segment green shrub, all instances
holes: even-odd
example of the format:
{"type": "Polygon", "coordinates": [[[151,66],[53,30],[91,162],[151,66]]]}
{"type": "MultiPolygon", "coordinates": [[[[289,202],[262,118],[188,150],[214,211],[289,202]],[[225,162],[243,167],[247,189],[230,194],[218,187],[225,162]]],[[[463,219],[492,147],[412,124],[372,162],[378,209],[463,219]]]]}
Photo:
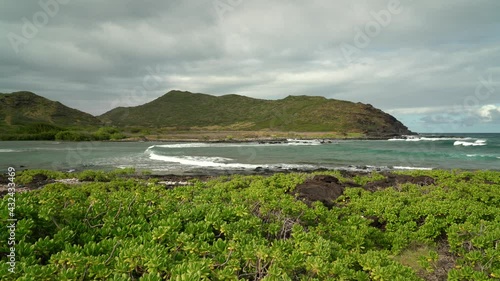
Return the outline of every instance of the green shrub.
{"type": "Polygon", "coordinates": [[[99,133],[111,135],[117,133],[121,132],[115,127],[102,127],[98,129],[96,133],[99,133]]]}
{"type": "Polygon", "coordinates": [[[37,134],[51,132],[57,133],[58,132],[64,130],[64,129],[54,125],[45,123],[37,123],[33,124],[30,124],[22,127],[18,129],[19,133],[23,134],[27,133],[28,134],[37,134]]]}
{"type": "Polygon", "coordinates": [[[85,132],[67,131],[61,131],[55,135],[55,140],[62,141],[88,141],[93,140],[93,138],[91,134],[85,132]]]}
{"type": "Polygon", "coordinates": [[[41,175],[46,177],[49,179],[62,179],[68,176],[66,173],[57,171],[45,170],[36,169],[34,170],[26,170],[22,171],[18,174],[16,178],[16,182],[20,184],[25,184],[30,183],[33,181],[33,177],[36,176],[41,175]]]}
{"type": "Polygon", "coordinates": [[[110,140],[120,140],[125,138],[126,136],[124,134],[120,133],[113,133],[112,135],[111,133],[110,140]]]}
{"type": "MultiPolygon", "coordinates": [[[[224,176],[206,182],[194,181],[188,186],[168,188],[158,183],[158,179],[145,181],[128,177],[136,171],[129,168],[110,172],[86,171],[76,174],[79,179],[93,181],[71,186],[61,183],[55,183],[34,192],[17,193],[16,198],[16,255],[19,259],[15,273],[9,273],[5,255],[0,258],[0,275],[3,280],[283,280],[422,280],[422,276],[437,280],[486,280],[500,276],[499,239],[500,172],[418,171],[419,175],[431,176],[437,181],[431,186],[406,184],[401,188],[387,188],[371,192],[360,188],[346,188],[330,210],[320,201],[307,205],[293,196],[295,186],[314,175],[297,173],[262,176],[224,176]],[[413,245],[420,245],[430,250],[420,258],[413,245]],[[414,257],[410,265],[404,257],[414,257]]],[[[20,182],[29,182],[31,177],[41,173],[53,178],[68,176],[59,172],[34,170],[21,172],[16,179],[20,182]]],[[[9,217],[9,195],[0,200],[0,219],[6,221],[9,217]]],[[[364,184],[379,179],[380,174],[359,175],[354,181],[364,184]]],[[[0,241],[8,241],[9,231],[0,231],[0,241]]],[[[0,243],[0,252],[10,253],[7,243],[0,243]]]]}

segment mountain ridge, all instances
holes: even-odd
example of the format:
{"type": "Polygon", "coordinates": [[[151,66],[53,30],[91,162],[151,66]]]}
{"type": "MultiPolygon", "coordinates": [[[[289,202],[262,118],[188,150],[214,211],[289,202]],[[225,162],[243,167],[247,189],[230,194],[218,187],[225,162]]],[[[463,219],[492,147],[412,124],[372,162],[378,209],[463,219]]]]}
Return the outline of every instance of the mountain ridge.
{"type": "Polygon", "coordinates": [[[35,123],[44,123],[61,126],[97,126],[101,125],[101,121],[96,117],[90,114],[64,105],[58,101],[53,101],[29,91],[20,91],[9,93],[0,93],[0,126],[6,126],[25,125],[35,123]]]}
{"type": "Polygon", "coordinates": [[[332,132],[336,134],[347,135],[352,133],[372,137],[378,137],[413,134],[410,130],[394,117],[368,104],[326,98],[322,96],[292,95],[276,100],[268,100],[233,94],[219,96],[185,91],[173,90],[145,104],[131,107],[118,107],[98,116],[68,107],[57,101],[53,101],[28,91],[0,94],[0,132],[16,133],[19,128],[42,125],[47,125],[63,130],[84,128],[88,127],[94,129],[105,126],[124,128],[157,128],[155,129],[168,128],[168,132],[195,131],[255,131],[278,132],[332,132]]]}
{"type": "Polygon", "coordinates": [[[282,99],[274,100],[259,99],[235,94],[216,96],[200,93],[194,93],[186,91],[172,90],[152,101],[139,106],[115,108],[97,117],[106,124],[120,126],[173,127],[180,129],[199,129],[204,127],[217,126],[228,128],[236,127],[240,130],[258,130],[312,132],[326,132],[330,131],[343,132],[357,132],[369,135],[391,135],[414,134],[394,117],[368,104],[332,99],[321,96],[288,96],[282,99]]]}

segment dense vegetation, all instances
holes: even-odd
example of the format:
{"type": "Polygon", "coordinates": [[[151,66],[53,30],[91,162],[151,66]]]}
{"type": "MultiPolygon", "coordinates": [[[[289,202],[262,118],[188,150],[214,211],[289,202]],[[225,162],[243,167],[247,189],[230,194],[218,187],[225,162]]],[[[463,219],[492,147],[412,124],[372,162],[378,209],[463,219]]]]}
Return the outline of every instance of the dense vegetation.
{"type": "MultiPolygon", "coordinates": [[[[53,183],[40,190],[16,194],[17,272],[9,273],[3,256],[0,265],[2,280],[234,280],[419,280],[445,277],[449,280],[477,280],[500,279],[500,173],[487,171],[469,172],[445,171],[405,172],[414,175],[425,175],[435,178],[431,185],[401,184],[388,188],[369,191],[359,187],[347,188],[330,209],[319,202],[306,204],[298,198],[295,187],[314,175],[300,173],[266,176],[242,176],[222,177],[206,182],[195,180],[187,187],[165,188],[157,179],[127,176],[131,171],[108,172],[88,171],[77,174],[42,171],[29,171],[17,176],[17,184],[28,183],[41,174],[54,178],[76,177],[87,182],[79,185],[53,183]]],[[[379,174],[349,176],[338,172],[323,172],[346,182],[350,181],[362,186],[385,177],[379,174]]],[[[0,216],[3,222],[7,219],[7,198],[0,202],[0,216]]],[[[0,231],[0,241],[7,241],[7,231],[0,231]]],[[[1,243],[0,252],[9,252],[6,243],[1,243]]]]}
{"type": "Polygon", "coordinates": [[[52,101],[29,92],[17,92],[9,94],[0,94],[0,140],[69,140],[73,141],[90,140],[101,140],[118,139],[122,136],[109,134],[109,128],[103,128],[104,132],[98,130],[102,125],[101,121],[89,114],[65,106],[58,102],[52,101]]]}
{"type": "MultiPolygon", "coordinates": [[[[173,139],[226,139],[217,132],[232,132],[225,135],[234,135],[244,139],[246,135],[260,137],[287,136],[291,134],[315,132],[320,133],[311,137],[319,138],[323,135],[331,137],[367,136],[374,137],[399,135],[411,133],[407,128],[392,116],[370,105],[310,96],[292,96],[279,100],[262,100],[236,95],[215,96],[177,91],[172,91],[149,103],[135,107],[114,109],[98,117],[67,107],[58,102],[52,101],[30,92],[19,92],[8,94],[0,94],[0,140],[70,140],[74,141],[120,139],[119,135],[107,137],[97,130],[104,126],[117,128],[128,137],[135,139],[156,138],[173,139]]],[[[301,137],[310,137],[308,134],[301,137]]]]}
{"type": "Polygon", "coordinates": [[[70,108],[58,102],[47,99],[30,92],[14,92],[16,93],[4,94],[0,93],[0,128],[6,126],[11,126],[26,125],[36,123],[43,123],[66,127],[71,126],[98,126],[102,124],[97,118],[87,113],[82,112],[78,110],[70,108]]]}
{"type": "Polygon", "coordinates": [[[93,141],[116,140],[124,139],[127,136],[121,132],[121,130],[115,127],[85,127],[81,128],[75,127],[61,127],[44,123],[35,123],[27,125],[19,126],[2,133],[0,136],[0,140],[6,141],[27,140],[45,140],[68,141],[93,141]]]}
{"type": "Polygon", "coordinates": [[[361,133],[369,135],[379,135],[410,134],[410,130],[393,117],[369,105],[344,101],[311,96],[292,96],[279,100],[264,100],[236,95],[215,96],[178,91],[171,91],[163,96],[149,103],[135,107],[114,109],[98,117],[105,122],[118,126],[171,127],[177,130],[187,130],[216,129],[233,131],[244,130],[262,130],[312,132],[330,132],[361,133]]]}

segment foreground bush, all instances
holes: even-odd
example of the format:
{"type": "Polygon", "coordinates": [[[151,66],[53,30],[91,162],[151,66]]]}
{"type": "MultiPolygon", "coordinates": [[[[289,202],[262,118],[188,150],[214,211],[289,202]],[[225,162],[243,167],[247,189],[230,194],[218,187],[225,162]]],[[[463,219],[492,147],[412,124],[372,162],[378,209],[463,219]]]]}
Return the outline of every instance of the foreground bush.
{"type": "MultiPolygon", "coordinates": [[[[477,172],[433,171],[409,173],[430,176],[437,180],[430,186],[405,184],[370,192],[359,187],[347,189],[330,210],[318,201],[309,206],[297,199],[294,187],[313,175],[305,174],[277,174],[271,177],[253,176],[222,177],[206,183],[196,181],[190,186],[167,189],[153,181],[126,178],[116,172],[110,175],[88,170],[77,177],[88,177],[94,181],[75,186],[53,183],[40,190],[16,194],[16,273],[10,273],[4,256],[0,265],[0,276],[5,280],[238,280],[419,280],[440,272],[444,260],[448,260],[445,275],[449,280],[484,280],[500,278],[500,172],[477,172]]],[[[341,180],[364,184],[384,177],[376,173],[345,179],[337,172],[329,172],[341,180]]],[[[7,197],[0,201],[0,216],[3,222],[8,218],[7,197]]],[[[8,231],[0,231],[0,241],[7,241],[8,231]]],[[[6,243],[1,243],[0,252],[9,252],[6,243]]],[[[46,173],[52,177],[61,177],[59,173],[46,173]]],[[[28,181],[30,174],[20,177],[28,181]]]]}

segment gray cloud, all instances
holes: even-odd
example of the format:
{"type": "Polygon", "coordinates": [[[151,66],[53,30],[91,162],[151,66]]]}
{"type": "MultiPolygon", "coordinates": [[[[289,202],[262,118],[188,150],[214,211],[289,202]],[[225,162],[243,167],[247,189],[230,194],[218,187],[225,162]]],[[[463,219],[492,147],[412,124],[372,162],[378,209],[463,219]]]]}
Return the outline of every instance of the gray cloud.
{"type": "Polygon", "coordinates": [[[423,121],[427,125],[431,125],[448,126],[450,125],[460,127],[469,127],[473,126],[478,123],[481,122],[481,118],[479,116],[471,114],[462,115],[460,114],[455,114],[443,113],[445,114],[440,114],[428,115],[421,118],[422,123],[423,121]]]}
{"type": "MultiPolygon", "coordinates": [[[[43,10],[38,1],[3,1],[0,13],[0,91],[30,90],[73,107],[98,115],[118,105],[137,105],[153,100],[173,88],[219,95],[236,93],[261,98],[276,99],[292,94],[322,95],[328,97],[370,103],[399,117],[419,114],[422,122],[429,125],[449,119],[474,125],[485,120],[472,113],[487,105],[500,106],[500,34],[499,0],[467,1],[463,0],[423,1],[400,0],[399,13],[391,13],[388,24],[378,23],[375,15],[387,14],[391,0],[328,1],[324,0],[303,1],[223,0],[177,1],[125,1],[41,0],[41,3],[58,3],[58,10],[16,53],[9,39],[14,34],[23,36],[24,18],[32,22],[36,14],[43,10]],[[371,27],[377,34],[368,37],[369,43],[360,49],[355,40],[371,27]],[[345,43],[357,48],[353,62],[346,61],[341,48],[345,43]],[[227,3],[223,15],[214,7],[214,3],[227,3]],[[469,116],[475,116],[476,122],[469,121],[469,116]],[[379,25],[379,30],[374,30],[374,23],[379,25]]],[[[491,125],[497,120],[496,110],[491,112],[491,125]]]]}
{"type": "Polygon", "coordinates": [[[488,122],[500,124],[500,106],[490,105],[485,105],[478,110],[478,114],[479,116],[483,122],[488,122]]]}
{"type": "Polygon", "coordinates": [[[423,116],[420,120],[425,126],[441,128],[445,128],[451,126],[454,128],[462,128],[480,126],[484,126],[485,124],[489,124],[493,126],[498,126],[500,123],[500,106],[492,105],[490,104],[464,112],[454,111],[456,112],[436,113],[431,113],[423,116]]]}

